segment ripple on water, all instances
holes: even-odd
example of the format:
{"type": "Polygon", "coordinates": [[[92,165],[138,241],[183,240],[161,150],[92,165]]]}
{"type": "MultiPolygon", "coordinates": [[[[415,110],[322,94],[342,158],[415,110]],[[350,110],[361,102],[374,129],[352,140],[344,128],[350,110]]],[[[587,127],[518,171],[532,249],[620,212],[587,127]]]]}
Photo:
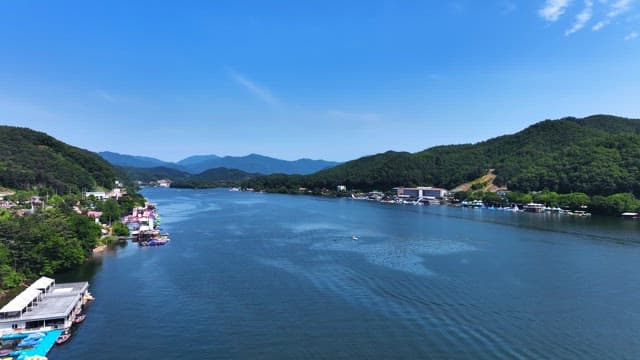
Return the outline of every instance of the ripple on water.
{"type": "MultiPolygon", "coordinates": [[[[332,295],[338,296],[350,304],[358,308],[365,308],[388,318],[401,321],[414,330],[428,337],[430,333],[438,333],[444,337],[450,346],[464,348],[467,356],[471,354],[477,358],[515,358],[526,356],[527,353],[514,348],[494,332],[487,330],[477,318],[458,316],[464,312],[473,312],[479,309],[468,309],[469,303],[455,297],[455,291],[446,291],[442,293],[428,282],[417,283],[413,280],[391,282],[378,279],[375,275],[339,265],[326,263],[321,259],[322,263],[299,265],[286,258],[256,258],[259,263],[280,269],[310,282],[315,287],[332,295]]],[[[446,348],[435,349],[439,352],[451,351],[446,348]]],[[[444,344],[432,344],[437,348],[444,344]]]]}
{"type": "Polygon", "coordinates": [[[433,276],[434,272],[426,267],[426,256],[449,255],[463,252],[476,251],[476,247],[465,243],[451,240],[439,239],[407,240],[396,240],[385,237],[376,238],[370,237],[363,239],[353,240],[343,234],[332,240],[323,239],[313,242],[310,247],[313,250],[343,251],[361,254],[369,263],[422,276],[433,276]]]}

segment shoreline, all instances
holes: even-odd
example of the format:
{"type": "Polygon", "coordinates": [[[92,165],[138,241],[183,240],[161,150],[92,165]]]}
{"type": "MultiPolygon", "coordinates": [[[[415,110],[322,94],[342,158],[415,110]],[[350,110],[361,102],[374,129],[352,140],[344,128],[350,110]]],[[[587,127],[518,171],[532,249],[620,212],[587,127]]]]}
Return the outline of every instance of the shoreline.
{"type": "Polygon", "coordinates": [[[106,250],[108,246],[106,245],[100,245],[96,247],[92,250],[92,255],[94,255],[102,253],[106,250]]]}

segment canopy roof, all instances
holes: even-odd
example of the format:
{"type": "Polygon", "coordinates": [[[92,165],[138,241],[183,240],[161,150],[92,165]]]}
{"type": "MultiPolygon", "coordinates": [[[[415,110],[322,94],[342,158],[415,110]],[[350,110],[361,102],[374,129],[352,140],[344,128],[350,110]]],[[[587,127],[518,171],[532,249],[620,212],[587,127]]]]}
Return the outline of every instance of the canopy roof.
{"type": "Polygon", "coordinates": [[[22,292],[1,309],[0,308],[0,313],[8,313],[21,312],[25,308],[38,297],[41,293],[39,290],[31,287],[29,287],[22,292]]]}
{"type": "Polygon", "coordinates": [[[46,289],[52,285],[54,284],[55,280],[50,278],[46,277],[43,276],[33,283],[29,288],[40,289],[46,289]]]}

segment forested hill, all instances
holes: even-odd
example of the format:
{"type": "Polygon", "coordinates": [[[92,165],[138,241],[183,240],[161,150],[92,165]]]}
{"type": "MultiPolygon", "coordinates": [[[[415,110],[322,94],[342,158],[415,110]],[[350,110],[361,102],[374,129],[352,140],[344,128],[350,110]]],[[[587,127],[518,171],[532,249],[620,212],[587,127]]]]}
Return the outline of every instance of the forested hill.
{"type": "Polygon", "coordinates": [[[172,187],[191,188],[204,188],[234,186],[238,186],[242,181],[247,180],[259,175],[260,174],[248,173],[237,169],[219,168],[210,169],[198,174],[193,174],[170,168],[164,167],[145,168],[123,167],[116,167],[122,178],[127,178],[135,181],[150,182],[162,179],[168,179],[172,181],[172,187]]]}
{"type": "Polygon", "coordinates": [[[0,126],[0,186],[17,189],[30,189],[36,186],[46,187],[59,193],[67,193],[93,189],[97,186],[112,187],[115,179],[115,171],[111,165],[95,153],[68,145],[44,133],[24,128],[5,126],[0,126]]]}
{"type": "Polygon", "coordinates": [[[518,191],[533,191],[546,189],[562,193],[583,192],[594,195],[605,195],[628,192],[640,195],[640,120],[604,115],[598,115],[580,119],[570,118],[542,121],[515,134],[502,136],[474,144],[438,146],[417,153],[389,152],[365,157],[307,176],[274,175],[256,178],[248,182],[246,186],[273,191],[284,191],[304,187],[312,189],[324,188],[335,189],[335,185],[342,184],[351,189],[370,190],[388,190],[396,186],[432,185],[449,189],[482,176],[491,169],[495,169],[496,183],[518,191]]]}

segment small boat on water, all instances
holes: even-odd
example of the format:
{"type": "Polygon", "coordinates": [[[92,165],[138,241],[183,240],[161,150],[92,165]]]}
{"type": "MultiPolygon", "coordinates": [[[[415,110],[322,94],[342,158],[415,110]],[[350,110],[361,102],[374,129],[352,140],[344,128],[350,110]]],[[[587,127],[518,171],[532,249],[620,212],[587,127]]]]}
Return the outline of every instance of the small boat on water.
{"type": "Polygon", "coordinates": [[[358,240],[359,238],[357,236],[353,235],[352,238],[352,240],[358,240]]]}
{"type": "Polygon", "coordinates": [[[79,324],[83,322],[86,318],[86,314],[81,314],[77,316],[76,317],[73,321],[75,324],[79,324]]]}
{"type": "Polygon", "coordinates": [[[166,244],[170,241],[169,238],[161,237],[163,238],[154,238],[147,241],[140,242],[139,245],[144,247],[145,246],[161,246],[166,244]]]}
{"type": "Polygon", "coordinates": [[[0,357],[4,357],[9,355],[14,351],[11,349],[0,349],[0,357]]]}
{"type": "Polygon", "coordinates": [[[56,338],[55,343],[59,345],[63,344],[69,340],[71,336],[71,334],[69,333],[64,333],[60,335],[59,335],[57,339],[56,338]]]}

